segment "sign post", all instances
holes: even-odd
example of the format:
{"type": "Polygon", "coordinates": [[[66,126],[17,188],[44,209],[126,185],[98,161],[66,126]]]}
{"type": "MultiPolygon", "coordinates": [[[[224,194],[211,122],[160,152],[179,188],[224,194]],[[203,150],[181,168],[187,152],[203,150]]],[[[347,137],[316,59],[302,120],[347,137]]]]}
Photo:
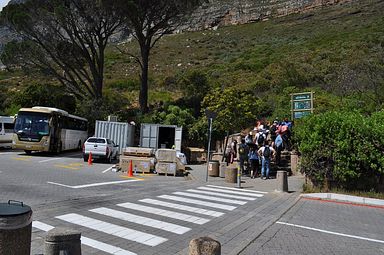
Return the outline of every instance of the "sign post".
{"type": "Polygon", "coordinates": [[[292,120],[301,118],[310,114],[313,113],[313,108],[314,110],[313,103],[313,96],[314,92],[304,92],[302,93],[295,93],[291,94],[291,104],[292,120]]]}
{"type": "Polygon", "coordinates": [[[216,118],[217,114],[214,112],[207,109],[206,108],[205,113],[208,119],[209,128],[208,139],[208,144],[207,161],[207,165],[206,178],[206,182],[208,182],[209,163],[210,161],[210,149],[211,141],[212,125],[213,119],[216,118]]]}

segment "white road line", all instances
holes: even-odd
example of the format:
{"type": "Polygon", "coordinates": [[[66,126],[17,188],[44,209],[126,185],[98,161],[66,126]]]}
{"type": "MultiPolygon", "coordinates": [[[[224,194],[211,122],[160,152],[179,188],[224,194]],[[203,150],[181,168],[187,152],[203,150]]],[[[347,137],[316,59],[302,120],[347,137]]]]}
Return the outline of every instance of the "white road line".
{"type": "MultiPolygon", "coordinates": [[[[114,246],[101,242],[95,240],[84,236],[81,236],[81,244],[103,251],[110,254],[121,255],[136,255],[138,254],[123,249],[119,247],[114,246]]],[[[33,221],[32,224],[33,227],[41,230],[46,232],[54,228],[54,227],[44,223],[37,221],[33,221]]]]}
{"type": "Polygon", "coordinates": [[[124,183],[140,181],[138,180],[124,180],[120,181],[115,181],[99,183],[95,183],[82,185],[72,186],[58,183],[52,182],[48,182],[46,183],[51,184],[65,187],[74,189],[85,188],[99,186],[110,185],[124,183]]]}
{"type": "Polygon", "coordinates": [[[233,194],[238,194],[251,197],[262,197],[265,195],[260,194],[250,193],[246,193],[238,191],[224,190],[219,189],[215,188],[203,187],[199,187],[196,189],[199,189],[213,191],[224,193],[233,194]]]}
{"type": "Polygon", "coordinates": [[[190,199],[182,197],[173,196],[165,195],[160,195],[162,196],[158,196],[158,197],[171,200],[176,201],[187,203],[196,204],[220,209],[232,211],[232,210],[236,209],[236,207],[222,204],[214,203],[210,202],[206,202],[201,200],[190,199]]]}
{"type": "Polygon", "coordinates": [[[175,224],[146,217],[140,216],[133,214],[120,211],[103,207],[102,207],[94,209],[88,211],[108,216],[129,222],[130,222],[154,228],[159,229],[177,234],[183,234],[191,230],[190,228],[185,227],[175,224]]]}
{"type": "Polygon", "coordinates": [[[253,193],[267,194],[269,192],[260,191],[252,190],[248,190],[244,189],[234,188],[222,186],[210,185],[206,185],[206,186],[218,188],[232,190],[241,191],[253,193]]]}
{"type": "Polygon", "coordinates": [[[187,214],[161,209],[154,207],[146,206],[128,202],[126,203],[117,204],[117,206],[119,206],[130,209],[158,215],[170,218],[188,222],[201,225],[206,223],[210,221],[211,220],[199,217],[198,217],[187,214]]]}
{"type": "Polygon", "coordinates": [[[168,240],[168,239],[153,235],[149,234],[139,231],[123,227],[113,224],[105,222],[95,219],[77,214],[70,213],[72,214],[68,214],[54,217],[64,221],[79,225],[85,227],[105,233],[128,240],[129,240],[147,245],[152,246],[152,247],[160,244],[168,240]]]}
{"type": "Polygon", "coordinates": [[[39,221],[33,221],[32,223],[32,227],[39,229],[46,232],[51,230],[55,227],[52,226],[39,221]]]}
{"type": "Polygon", "coordinates": [[[248,197],[234,195],[224,194],[219,193],[215,192],[206,191],[191,189],[189,189],[185,191],[196,193],[211,195],[223,197],[229,198],[233,198],[243,200],[253,201],[257,199],[256,198],[252,198],[248,197]]]}
{"type": "Polygon", "coordinates": [[[105,173],[111,170],[113,167],[110,167],[105,170],[101,172],[104,173],[105,173]]]}
{"type": "Polygon", "coordinates": [[[21,152],[2,152],[4,153],[0,153],[0,155],[11,155],[18,154],[21,152]]]}
{"type": "Polygon", "coordinates": [[[172,194],[178,195],[190,197],[196,198],[200,198],[202,199],[214,201],[221,202],[229,203],[234,204],[243,205],[247,203],[246,201],[241,201],[229,199],[215,197],[213,196],[202,195],[190,193],[182,192],[175,192],[172,194]]]}
{"type": "Polygon", "coordinates": [[[226,213],[218,212],[216,211],[203,209],[195,207],[177,204],[175,203],[171,203],[153,199],[143,199],[138,201],[142,202],[155,205],[159,205],[165,207],[181,210],[195,213],[210,216],[215,217],[219,217],[225,214],[226,213]]]}
{"type": "Polygon", "coordinates": [[[319,232],[341,236],[357,239],[363,240],[380,243],[384,244],[384,240],[380,240],[376,239],[368,238],[365,237],[352,235],[346,234],[330,231],[320,229],[293,224],[290,223],[277,221],[276,223],[279,224],[291,226],[305,229],[319,232]]]}
{"type": "Polygon", "coordinates": [[[82,236],[81,239],[81,243],[83,244],[94,248],[105,252],[110,254],[119,255],[137,255],[137,254],[123,249],[119,247],[114,246],[101,242],[82,236]]]}
{"type": "Polygon", "coordinates": [[[49,159],[40,161],[38,161],[38,163],[42,163],[51,161],[56,160],[63,159],[61,158],[53,158],[49,159]]]}

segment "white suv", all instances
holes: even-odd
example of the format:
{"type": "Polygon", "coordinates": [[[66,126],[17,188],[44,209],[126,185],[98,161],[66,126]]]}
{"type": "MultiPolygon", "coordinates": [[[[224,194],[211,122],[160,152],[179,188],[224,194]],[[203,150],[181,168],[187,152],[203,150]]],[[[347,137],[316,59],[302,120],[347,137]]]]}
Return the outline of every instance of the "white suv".
{"type": "Polygon", "coordinates": [[[88,161],[89,155],[91,152],[92,154],[92,158],[96,159],[100,158],[105,160],[106,162],[111,163],[112,159],[116,159],[118,154],[118,145],[117,145],[111,140],[106,138],[98,137],[89,137],[83,146],[83,157],[85,162],[88,161]]]}

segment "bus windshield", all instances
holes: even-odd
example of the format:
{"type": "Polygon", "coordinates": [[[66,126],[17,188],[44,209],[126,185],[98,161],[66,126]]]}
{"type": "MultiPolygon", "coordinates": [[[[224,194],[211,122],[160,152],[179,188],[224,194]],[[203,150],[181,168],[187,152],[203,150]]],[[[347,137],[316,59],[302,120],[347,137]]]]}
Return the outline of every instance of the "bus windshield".
{"type": "Polygon", "coordinates": [[[49,120],[50,116],[49,114],[30,112],[19,112],[15,124],[15,133],[21,138],[27,138],[36,139],[40,140],[42,136],[49,135],[49,120]]]}

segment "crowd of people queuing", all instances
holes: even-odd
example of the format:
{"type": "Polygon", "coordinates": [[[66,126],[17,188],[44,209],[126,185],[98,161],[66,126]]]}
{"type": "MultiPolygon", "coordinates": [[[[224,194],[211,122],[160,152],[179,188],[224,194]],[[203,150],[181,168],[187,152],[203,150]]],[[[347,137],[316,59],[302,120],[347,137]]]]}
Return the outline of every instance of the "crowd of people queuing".
{"type": "Polygon", "coordinates": [[[241,136],[240,142],[239,146],[234,138],[231,142],[230,146],[226,152],[226,160],[227,164],[232,164],[236,159],[239,163],[242,174],[249,174],[253,178],[261,177],[263,179],[269,179],[270,167],[270,163],[273,158],[275,161],[276,165],[280,166],[281,162],[281,151],[286,150],[290,150],[291,146],[292,122],[286,118],[282,121],[275,119],[271,125],[269,121],[257,121],[256,125],[253,130],[249,132],[245,137],[241,136]]]}

